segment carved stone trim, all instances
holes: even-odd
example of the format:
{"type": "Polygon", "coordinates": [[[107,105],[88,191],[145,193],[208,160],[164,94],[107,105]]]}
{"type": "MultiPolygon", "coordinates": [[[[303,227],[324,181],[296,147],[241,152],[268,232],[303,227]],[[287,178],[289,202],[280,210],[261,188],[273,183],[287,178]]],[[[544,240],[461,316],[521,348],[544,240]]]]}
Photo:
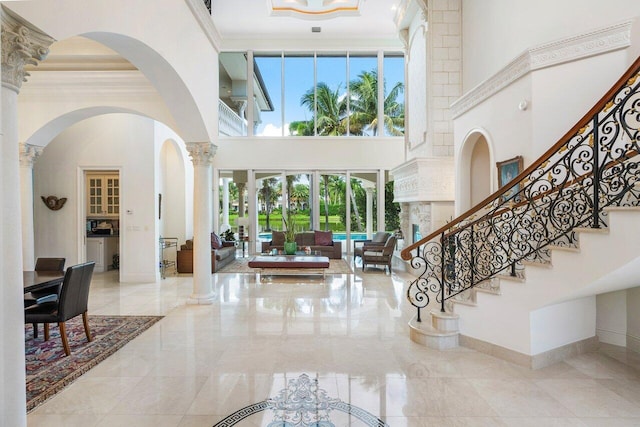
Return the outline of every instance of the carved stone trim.
{"type": "Polygon", "coordinates": [[[445,201],[453,201],[455,197],[455,175],[453,158],[443,157],[436,158],[419,158],[413,159],[399,166],[391,171],[394,178],[394,202],[445,201]]]}
{"type": "Polygon", "coordinates": [[[19,154],[20,166],[23,167],[33,168],[34,163],[41,154],[44,148],[40,146],[23,143],[19,143],[19,154]]]}
{"type": "Polygon", "coordinates": [[[18,93],[22,85],[29,73],[25,71],[25,64],[37,65],[38,61],[44,60],[49,52],[49,47],[55,40],[10,11],[2,6],[1,13],[1,42],[2,80],[2,84],[18,93]]]}
{"type": "Polygon", "coordinates": [[[624,48],[630,46],[632,19],[620,23],[575,36],[542,45],[529,49],[491,77],[472,89],[453,103],[451,107],[452,117],[456,118],[495,94],[525,75],[533,71],[552,66],[624,48]]]}
{"type": "Polygon", "coordinates": [[[217,146],[210,142],[186,142],[186,148],[192,160],[193,166],[207,166],[211,165],[214,157],[217,150],[217,146]]]}

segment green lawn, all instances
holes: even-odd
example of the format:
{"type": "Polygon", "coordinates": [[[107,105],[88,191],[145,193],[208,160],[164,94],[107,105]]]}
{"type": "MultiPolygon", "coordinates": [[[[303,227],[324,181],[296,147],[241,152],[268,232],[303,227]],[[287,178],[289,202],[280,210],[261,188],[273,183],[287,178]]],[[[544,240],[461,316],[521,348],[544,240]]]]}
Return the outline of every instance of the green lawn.
{"type": "MultiPolygon", "coordinates": [[[[297,214],[295,216],[296,229],[305,230],[310,230],[309,222],[310,224],[309,215],[297,214]]],[[[345,227],[340,221],[340,217],[337,215],[329,215],[329,227],[331,231],[345,231],[345,227]]],[[[270,224],[273,229],[278,230],[282,230],[282,216],[280,212],[270,214],[270,224]]],[[[260,214],[258,218],[258,221],[262,231],[266,231],[266,215],[260,214]]],[[[237,214],[229,213],[229,222],[233,229],[236,229],[235,223],[236,225],[237,214]]],[[[320,216],[321,229],[324,229],[324,215],[320,216]]]]}

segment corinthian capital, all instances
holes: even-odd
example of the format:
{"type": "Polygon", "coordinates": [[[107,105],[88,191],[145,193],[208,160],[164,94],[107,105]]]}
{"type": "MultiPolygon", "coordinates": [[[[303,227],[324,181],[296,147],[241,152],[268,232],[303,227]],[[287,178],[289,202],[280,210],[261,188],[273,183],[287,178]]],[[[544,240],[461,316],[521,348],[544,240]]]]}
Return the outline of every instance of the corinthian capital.
{"type": "Polygon", "coordinates": [[[217,149],[217,146],[210,142],[186,142],[186,148],[192,160],[194,166],[206,166],[211,165],[217,149]]]}
{"type": "Polygon", "coordinates": [[[38,61],[44,60],[49,52],[49,47],[55,40],[4,7],[1,8],[1,38],[2,84],[18,92],[29,74],[25,69],[25,65],[37,65],[38,61]]]}
{"type": "Polygon", "coordinates": [[[27,167],[32,168],[36,160],[41,154],[43,150],[43,147],[24,143],[19,143],[19,157],[21,167],[27,167]]]}

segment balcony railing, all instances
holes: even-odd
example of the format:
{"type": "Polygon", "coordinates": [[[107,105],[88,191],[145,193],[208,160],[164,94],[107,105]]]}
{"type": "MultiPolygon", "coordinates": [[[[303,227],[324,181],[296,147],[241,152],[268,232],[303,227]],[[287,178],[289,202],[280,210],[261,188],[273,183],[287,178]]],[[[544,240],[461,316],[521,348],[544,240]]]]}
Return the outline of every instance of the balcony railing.
{"type": "Polygon", "coordinates": [[[247,121],[239,116],[239,115],[222,101],[219,99],[219,135],[230,136],[247,136],[247,121]]]}

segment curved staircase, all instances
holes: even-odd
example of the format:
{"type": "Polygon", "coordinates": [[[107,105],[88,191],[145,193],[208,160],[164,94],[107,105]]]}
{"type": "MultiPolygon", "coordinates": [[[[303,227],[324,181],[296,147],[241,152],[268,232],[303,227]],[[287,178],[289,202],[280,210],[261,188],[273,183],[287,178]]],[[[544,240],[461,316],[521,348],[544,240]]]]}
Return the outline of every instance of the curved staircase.
{"type": "Polygon", "coordinates": [[[403,250],[401,254],[419,274],[407,290],[408,299],[417,309],[417,315],[410,323],[412,340],[439,349],[453,348],[460,343],[495,353],[504,352],[507,358],[535,367],[544,365],[598,343],[595,337],[595,298],[597,294],[638,286],[640,267],[640,177],[640,57],[604,97],[556,144],[510,183],[469,211],[430,235],[403,250]],[[423,322],[423,309],[429,310],[429,319],[423,322]]]}

